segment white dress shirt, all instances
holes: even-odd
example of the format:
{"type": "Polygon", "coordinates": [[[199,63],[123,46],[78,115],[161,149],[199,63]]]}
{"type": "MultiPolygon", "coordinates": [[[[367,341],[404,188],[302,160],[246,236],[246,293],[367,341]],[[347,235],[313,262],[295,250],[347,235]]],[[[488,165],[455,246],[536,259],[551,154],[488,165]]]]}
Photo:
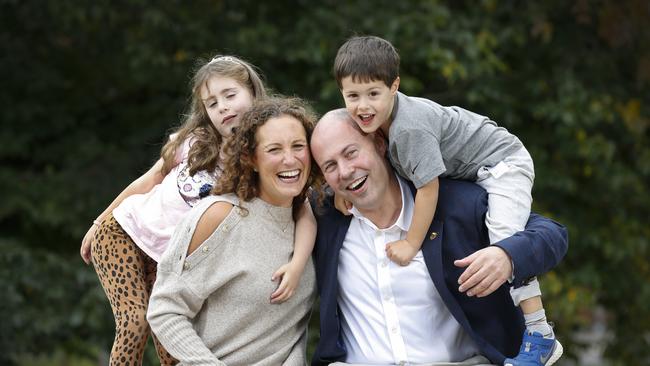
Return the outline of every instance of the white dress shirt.
{"type": "Polygon", "coordinates": [[[347,351],[347,363],[391,364],[404,365],[445,361],[451,362],[464,360],[478,353],[478,348],[474,342],[465,332],[446,307],[432,282],[420,250],[408,266],[399,266],[386,257],[385,247],[387,243],[405,238],[412,219],[414,202],[410,190],[404,181],[398,177],[402,198],[402,209],[395,223],[388,228],[380,229],[353,207],[351,211],[353,217],[340,252],[338,271],[339,292],[338,303],[342,313],[343,342],[347,351]]]}

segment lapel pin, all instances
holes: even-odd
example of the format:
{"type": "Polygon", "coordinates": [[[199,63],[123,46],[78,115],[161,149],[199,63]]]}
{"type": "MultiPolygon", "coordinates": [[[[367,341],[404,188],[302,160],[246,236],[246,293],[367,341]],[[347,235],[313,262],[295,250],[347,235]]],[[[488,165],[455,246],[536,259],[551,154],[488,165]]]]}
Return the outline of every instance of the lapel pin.
{"type": "Polygon", "coordinates": [[[438,234],[437,232],[431,232],[429,238],[429,240],[433,240],[437,238],[438,234]]]}

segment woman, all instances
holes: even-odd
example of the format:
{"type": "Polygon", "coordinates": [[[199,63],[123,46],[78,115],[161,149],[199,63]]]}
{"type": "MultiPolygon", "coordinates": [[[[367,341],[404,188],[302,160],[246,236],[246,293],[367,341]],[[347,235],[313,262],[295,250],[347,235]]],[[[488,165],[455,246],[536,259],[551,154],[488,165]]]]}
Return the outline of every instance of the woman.
{"type": "Polygon", "coordinates": [[[213,193],[218,195],[208,197],[195,207],[179,225],[158,267],[158,278],[152,291],[147,318],[153,331],[167,350],[184,365],[204,364],[217,365],[305,365],[306,328],[315,293],[315,278],[313,265],[309,259],[294,295],[285,303],[278,305],[270,302],[267,294],[277,286],[270,280],[275,269],[291,257],[293,250],[294,218],[304,203],[308,186],[313,180],[310,155],[307,141],[316,117],[297,99],[273,98],[259,103],[243,116],[240,126],[226,146],[228,156],[223,173],[213,193]]]}

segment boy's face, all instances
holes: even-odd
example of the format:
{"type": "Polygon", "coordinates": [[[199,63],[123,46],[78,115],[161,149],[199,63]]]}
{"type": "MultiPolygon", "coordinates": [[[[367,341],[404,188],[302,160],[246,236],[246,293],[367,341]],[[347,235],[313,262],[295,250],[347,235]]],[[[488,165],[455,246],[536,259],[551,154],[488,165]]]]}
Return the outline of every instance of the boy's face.
{"type": "Polygon", "coordinates": [[[354,81],[350,75],[341,80],[341,92],[343,96],[347,110],[354,120],[364,132],[371,133],[381,128],[384,132],[388,132],[389,122],[394,103],[394,97],[398,89],[399,83],[399,78],[398,76],[389,88],[383,81],[376,80],[369,82],[354,81]]]}

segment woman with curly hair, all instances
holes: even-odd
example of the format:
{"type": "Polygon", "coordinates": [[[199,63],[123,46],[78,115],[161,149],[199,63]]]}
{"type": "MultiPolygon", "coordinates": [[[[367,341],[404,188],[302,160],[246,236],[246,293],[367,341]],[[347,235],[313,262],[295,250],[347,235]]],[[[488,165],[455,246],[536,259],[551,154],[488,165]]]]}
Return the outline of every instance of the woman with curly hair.
{"type": "Polygon", "coordinates": [[[304,208],[308,187],[315,182],[308,142],[315,120],[313,113],[298,99],[274,98],[257,103],[243,118],[233,137],[226,144],[227,157],[222,174],[212,196],[206,198],[190,212],[178,226],[167,250],[159,262],[158,277],[152,292],[147,318],[154,333],[169,352],[184,365],[305,365],[306,329],[315,294],[315,275],[312,261],[308,259],[294,296],[283,304],[270,303],[267,294],[274,287],[269,279],[276,267],[283,264],[294,254],[293,241],[295,219],[304,208]]]}
{"type": "MultiPolygon", "coordinates": [[[[209,194],[221,172],[227,152],[223,149],[234,128],[239,125],[242,115],[249,110],[255,101],[265,99],[267,95],[263,82],[253,66],[241,59],[233,56],[218,56],[202,64],[193,75],[189,111],[182,124],[163,147],[160,158],[152,168],[125,188],[97,218],[83,238],[80,253],[86,263],[92,262],[111,305],[115,320],[116,332],[110,358],[110,365],[141,365],[144,350],[150,330],[146,320],[147,307],[156,272],[157,263],[168,244],[176,225],[192,207],[209,194]]],[[[267,294],[273,301],[282,302],[291,296],[309,254],[285,264],[273,275],[283,280],[275,290],[267,294]]],[[[315,224],[310,211],[299,227],[296,247],[305,246],[304,253],[310,253],[315,236],[315,224]]],[[[170,365],[176,362],[153,337],[161,365],[170,365]]]]}

